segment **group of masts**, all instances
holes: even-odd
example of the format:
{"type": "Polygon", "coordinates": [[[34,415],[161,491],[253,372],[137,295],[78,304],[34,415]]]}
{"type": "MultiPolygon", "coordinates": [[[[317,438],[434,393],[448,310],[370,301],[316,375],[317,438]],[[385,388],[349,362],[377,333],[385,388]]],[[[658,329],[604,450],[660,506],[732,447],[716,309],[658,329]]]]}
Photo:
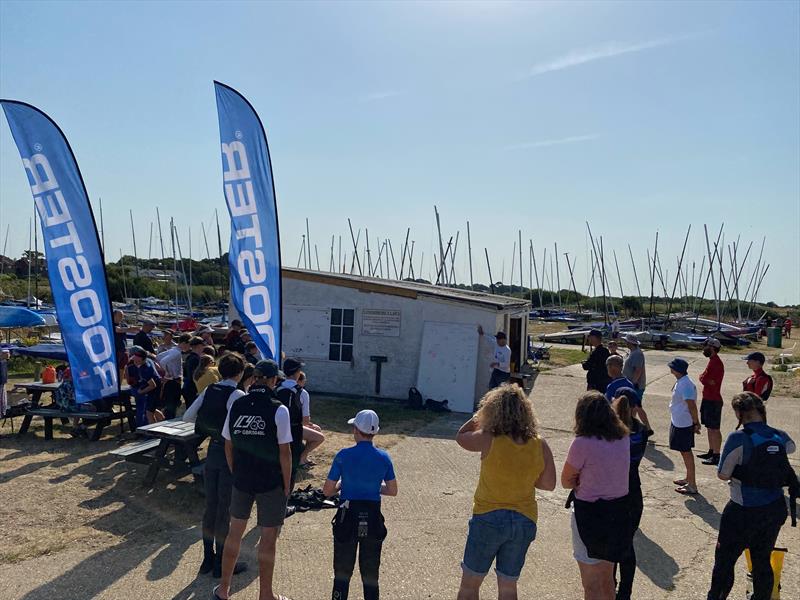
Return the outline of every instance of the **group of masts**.
{"type": "MultiPolygon", "coordinates": [[[[606,322],[618,315],[630,296],[646,302],[639,310],[653,319],[659,310],[669,316],[675,311],[699,313],[710,290],[717,321],[721,321],[729,309],[739,321],[748,320],[769,267],[763,260],[764,237],[756,264],[752,265],[752,241],[742,253],[741,237],[726,245],[723,223],[713,243],[708,236],[708,228],[704,224],[705,246],[700,262],[689,258],[688,250],[692,227],[687,228],[673,274],[663,265],[658,231],[652,248],[646,250],[649,291],[642,289],[633,249],[627,244],[633,282],[626,290],[616,249],[607,251],[603,235],[596,236],[587,221],[587,285],[585,294],[579,293],[576,281],[577,255],[559,250],[558,241],[551,248],[544,246],[537,258],[532,237],[527,242],[528,278],[526,287],[524,279],[523,235],[520,229],[513,238],[510,277],[506,283],[504,260],[500,278],[496,280],[488,247],[483,248],[490,292],[527,296],[533,305],[565,309],[573,306],[579,313],[589,307],[580,305],[582,297],[594,302],[594,311],[603,314],[606,322]],[[562,260],[569,277],[564,287],[561,280],[562,260]],[[605,262],[613,259],[613,271],[605,262]],[[609,275],[615,273],[616,281],[609,275]]],[[[347,220],[351,248],[343,248],[342,236],[331,236],[327,271],[397,280],[423,280],[437,285],[475,289],[471,222],[466,221],[466,255],[468,283],[459,278],[457,265],[460,231],[444,236],[439,208],[434,206],[434,223],[433,250],[426,277],[422,252],[415,269],[414,253],[416,241],[411,238],[411,229],[407,227],[399,252],[395,252],[391,238],[371,238],[367,228],[354,230],[352,220],[347,220]]],[[[297,268],[321,270],[317,243],[312,245],[309,222],[307,218],[297,261],[297,268]]]]}

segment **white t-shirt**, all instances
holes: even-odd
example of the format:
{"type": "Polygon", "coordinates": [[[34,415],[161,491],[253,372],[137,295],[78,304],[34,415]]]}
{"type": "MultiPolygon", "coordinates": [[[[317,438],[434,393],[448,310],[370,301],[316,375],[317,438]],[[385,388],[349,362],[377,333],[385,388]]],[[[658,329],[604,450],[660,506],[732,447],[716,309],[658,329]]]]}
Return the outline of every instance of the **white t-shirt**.
{"type": "Polygon", "coordinates": [[[183,358],[182,353],[179,347],[176,346],[172,348],[160,353],[156,357],[156,361],[164,370],[167,378],[174,379],[178,379],[182,377],[183,373],[183,358]]]}
{"type": "MultiPolygon", "coordinates": [[[[198,395],[198,396],[185,412],[182,418],[187,422],[196,422],[197,415],[203,403],[208,386],[198,395]]],[[[243,391],[236,388],[238,384],[235,380],[229,379],[220,381],[218,385],[230,386],[232,390],[226,404],[227,411],[229,411],[234,401],[247,394],[243,391]]]]}
{"type": "MultiPolygon", "coordinates": [[[[290,416],[287,406],[281,405],[276,411],[274,420],[277,430],[277,434],[278,444],[286,444],[292,442],[292,437],[290,425],[290,416]]],[[[226,440],[231,440],[229,424],[230,406],[228,407],[229,412],[224,424],[222,434],[226,440]]]]}
{"type": "Polygon", "coordinates": [[[489,334],[483,334],[493,342],[495,346],[492,363],[499,363],[495,368],[505,373],[510,373],[511,348],[507,346],[501,346],[497,344],[495,337],[489,334]]]}
{"type": "Polygon", "coordinates": [[[303,388],[300,392],[300,397],[302,408],[302,415],[305,419],[305,417],[310,417],[310,397],[308,392],[303,388]]]}
{"type": "Polygon", "coordinates": [[[687,401],[692,400],[696,402],[697,398],[697,393],[696,386],[687,375],[685,375],[677,380],[673,388],[671,400],[669,406],[671,414],[671,422],[676,427],[689,427],[693,425],[693,421],[692,416],[688,408],[687,401]]]}

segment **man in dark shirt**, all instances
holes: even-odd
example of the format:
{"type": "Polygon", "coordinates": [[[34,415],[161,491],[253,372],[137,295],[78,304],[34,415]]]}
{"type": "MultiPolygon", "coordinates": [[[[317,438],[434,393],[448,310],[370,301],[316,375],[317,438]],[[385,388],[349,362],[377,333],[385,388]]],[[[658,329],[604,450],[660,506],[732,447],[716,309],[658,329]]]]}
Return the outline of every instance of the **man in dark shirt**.
{"type": "Polygon", "coordinates": [[[276,362],[264,359],[255,366],[253,383],[246,395],[233,402],[224,425],[222,435],[225,440],[225,453],[233,478],[233,488],[230,506],[230,528],[225,543],[222,564],[222,580],[220,585],[214,588],[212,598],[216,600],[227,600],[230,596],[230,586],[241,544],[253,504],[257,505],[257,523],[261,530],[259,554],[260,598],[277,598],[272,589],[277,537],[285,517],[287,499],[291,489],[292,458],[290,444],[292,440],[289,412],[273,394],[280,372],[276,362]]]}
{"type": "Polygon", "coordinates": [[[582,363],[583,369],[587,371],[586,377],[587,381],[587,390],[596,390],[604,394],[610,379],[607,371],[606,360],[610,354],[607,348],[602,345],[602,333],[598,330],[594,329],[589,332],[587,339],[588,345],[593,348],[587,360],[582,363]]]}
{"type": "Polygon", "coordinates": [[[155,326],[155,321],[148,319],[144,319],[140,330],[134,337],[133,344],[142,348],[151,355],[155,355],[156,351],[150,334],[155,326]]]}
{"type": "Polygon", "coordinates": [[[183,380],[182,395],[188,408],[196,398],[198,393],[196,385],[193,377],[194,373],[198,366],[205,347],[205,342],[199,337],[194,337],[189,341],[190,351],[184,359],[183,368],[183,380]]]}

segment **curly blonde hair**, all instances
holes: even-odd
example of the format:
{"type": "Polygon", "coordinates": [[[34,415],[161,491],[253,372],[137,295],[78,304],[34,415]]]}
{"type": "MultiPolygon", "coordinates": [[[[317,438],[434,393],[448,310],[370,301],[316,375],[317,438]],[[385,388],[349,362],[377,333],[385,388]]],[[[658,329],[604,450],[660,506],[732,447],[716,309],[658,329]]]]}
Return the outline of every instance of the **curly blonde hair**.
{"type": "Polygon", "coordinates": [[[487,392],[481,400],[475,419],[482,430],[490,433],[494,436],[507,435],[515,439],[527,440],[538,437],[538,425],[531,402],[518,385],[510,384],[504,384],[487,392]]]}

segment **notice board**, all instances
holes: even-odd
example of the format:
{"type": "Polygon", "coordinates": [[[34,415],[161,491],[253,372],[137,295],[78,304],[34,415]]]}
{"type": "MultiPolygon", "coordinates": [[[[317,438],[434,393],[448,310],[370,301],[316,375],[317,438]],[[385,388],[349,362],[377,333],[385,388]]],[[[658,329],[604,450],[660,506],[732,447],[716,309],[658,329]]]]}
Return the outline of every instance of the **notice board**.
{"type": "Polygon", "coordinates": [[[401,310],[371,309],[362,309],[362,335],[380,336],[387,337],[399,337],[401,329],[401,310]]]}

